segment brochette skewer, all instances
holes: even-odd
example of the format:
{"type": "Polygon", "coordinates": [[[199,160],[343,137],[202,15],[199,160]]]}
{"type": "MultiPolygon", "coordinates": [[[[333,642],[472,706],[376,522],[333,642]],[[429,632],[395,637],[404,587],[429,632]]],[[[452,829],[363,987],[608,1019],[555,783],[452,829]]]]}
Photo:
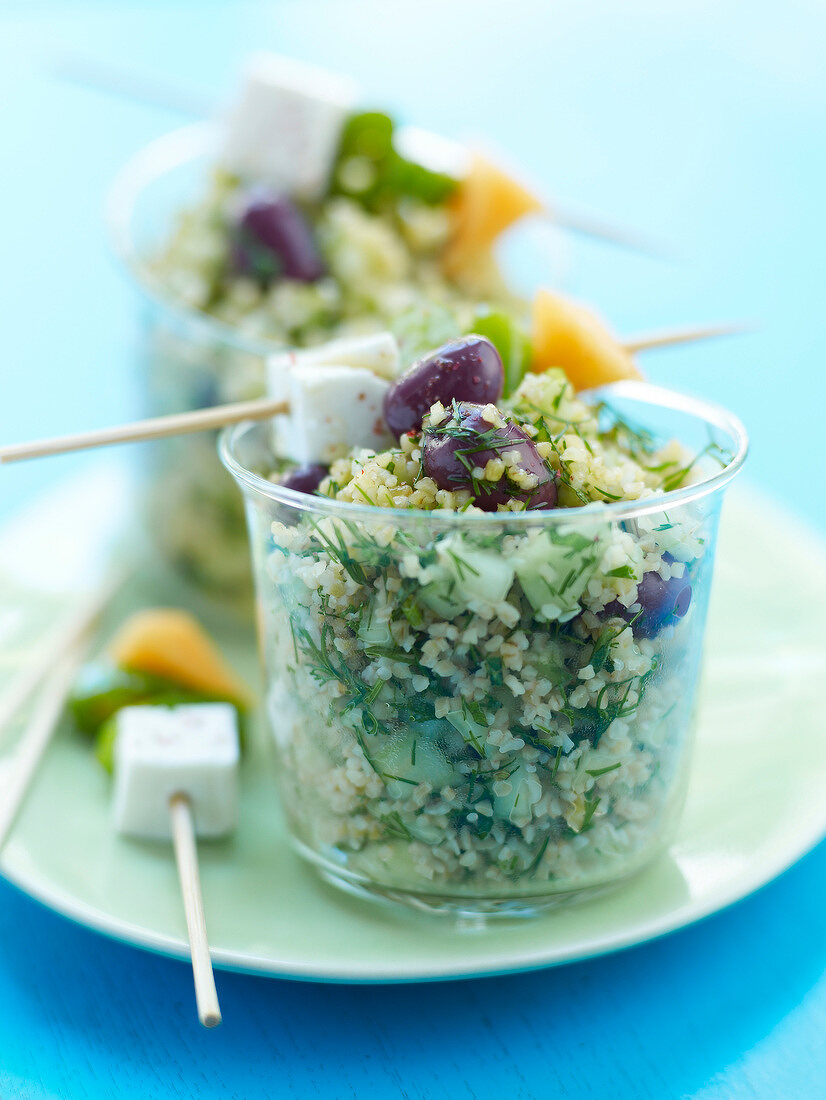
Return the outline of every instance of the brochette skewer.
{"type": "Polygon", "coordinates": [[[173,706],[128,706],[116,713],[117,731],[114,753],[114,827],[122,834],[142,840],[172,840],[185,912],[199,1019],[208,1029],[222,1022],[210,955],[198,864],[196,837],[219,838],[227,835],[236,827],[239,750],[236,711],[228,703],[204,703],[173,706]]]}
{"type": "MultiPolygon", "coordinates": [[[[174,82],[78,55],[62,56],[53,68],[58,76],[75,84],[135,102],[164,107],[191,119],[218,119],[225,164],[233,171],[268,182],[296,184],[308,195],[316,194],[330,167],[330,157],[347,117],[357,111],[357,91],[351,80],[273,53],[255,53],[249,60],[229,110],[222,109],[203,94],[174,82]]],[[[423,152],[427,167],[461,182],[455,199],[459,231],[447,258],[447,267],[459,272],[478,248],[487,246],[499,233],[521,217],[534,213],[566,231],[658,259],[669,258],[669,250],[640,232],[614,224],[609,219],[551,201],[521,183],[495,159],[446,139],[439,139],[437,163],[432,158],[434,144],[430,134],[424,143],[416,127],[401,127],[398,134],[400,149],[416,163],[423,152]]]]}
{"type": "MultiPolygon", "coordinates": [[[[361,381],[372,390],[366,398],[357,393],[351,445],[370,445],[370,432],[363,427],[379,414],[383,391],[399,368],[392,351],[395,342],[387,333],[361,339],[338,341],[303,351],[277,354],[270,358],[270,395],[261,398],[142,420],[117,426],[0,447],[0,464],[131,442],[138,442],[212,430],[247,420],[260,420],[297,415],[307,418],[315,394],[303,383],[309,379],[305,371],[292,372],[298,386],[291,389],[286,368],[290,361],[327,368],[328,373],[318,381],[328,404],[338,378],[352,391],[353,371],[361,371],[361,381]],[[345,375],[337,375],[334,370],[343,359],[345,375]],[[358,349],[368,347],[367,358],[358,349]],[[301,410],[292,407],[301,402],[301,410]]],[[[718,338],[747,331],[747,325],[730,323],[667,329],[617,340],[592,312],[549,291],[539,291],[535,300],[533,327],[533,369],[561,366],[578,389],[628,378],[642,377],[631,356],[636,353],[718,338]],[[600,359],[600,376],[596,382],[585,378],[578,365],[590,356],[600,359]]],[[[293,453],[289,456],[300,462],[317,460],[308,454],[293,453]]]]}
{"type": "Polygon", "coordinates": [[[58,724],[70,687],[86,651],[88,632],[124,578],[121,572],[105,578],[60,625],[35,658],[28,663],[13,680],[0,706],[0,730],[13,720],[27,703],[37,694],[37,700],[17,744],[4,762],[5,779],[0,806],[0,850],[6,841],[45,751],[58,724]]]}

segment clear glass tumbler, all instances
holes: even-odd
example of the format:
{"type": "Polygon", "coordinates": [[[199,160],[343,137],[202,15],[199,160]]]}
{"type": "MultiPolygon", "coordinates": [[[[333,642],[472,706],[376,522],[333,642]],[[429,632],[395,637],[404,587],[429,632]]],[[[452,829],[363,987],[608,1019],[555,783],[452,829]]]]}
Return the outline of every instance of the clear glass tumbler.
{"type": "Polygon", "coordinates": [[[267,689],[266,707],[284,807],[296,848],[334,884],[437,911],[468,915],[523,914],[621,882],[658,855],[673,837],[685,794],[696,715],[697,687],[722,492],[744,462],[748,440],[740,423],[722,409],[644,384],[624,383],[602,392],[619,412],[661,436],[726,456],[689,487],[633,502],[507,515],[392,510],[344,503],[292,492],[268,480],[268,426],[244,424],[225,432],[221,456],[243,491],[251,540],[267,689]],[[663,619],[644,605],[655,587],[676,586],[675,610],[663,619]]]}
{"type": "MultiPolygon", "coordinates": [[[[202,196],[214,159],[214,133],[208,124],[198,124],[161,137],[141,150],[123,169],[110,192],[107,215],[112,242],[135,290],[140,309],[136,352],[139,387],[146,416],[156,416],[261,396],[265,388],[265,357],[276,348],[271,342],[258,341],[173,297],[157,278],[150,262],[171,234],[177,214],[202,196]]],[[[252,605],[253,591],[243,510],[234,486],[216,458],[215,434],[204,434],[158,441],[147,447],[143,500],[146,530],[161,560],[196,590],[224,606],[246,614],[252,605]]]]}
{"type": "MultiPolygon", "coordinates": [[[[258,397],[265,389],[265,358],[282,346],[264,334],[257,337],[186,304],[186,286],[175,296],[160,282],[151,262],[170,237],[179,214],[201,199],[216,161],[216,132],[209,123],[199,123],[163,136],[139,151],[121,171],[110,193],[107,214],[111,240],[134,289],[140,308],[137,348],[138,381],[147,417],[258,397]]],[[[245,614],[251,608],[253,591],[242,505],[233,485],[216,458],[214,436],[204,435],[160,441],[146,448],[145,510],[147,531],[162,560],[200,592],[245,614]]],[[[566,261],[564,242],[547,220],[527,220],[524,230],[507,236],[500,258],[510,286],[525,294],[541,282],[559,283],[566,261]]],[[[434,144],[436,158],[442,138],[417,130],[418,147],[425,153],[434,144]]]]}

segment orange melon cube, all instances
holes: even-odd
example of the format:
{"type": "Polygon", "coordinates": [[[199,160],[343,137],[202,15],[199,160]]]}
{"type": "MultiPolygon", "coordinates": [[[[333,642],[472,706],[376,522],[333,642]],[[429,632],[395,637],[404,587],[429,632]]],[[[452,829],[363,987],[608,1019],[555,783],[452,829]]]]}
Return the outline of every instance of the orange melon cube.
{"type": "Polygon", "coordinates": [[[539,198],[500,167],[479,154],[474,153],[468,174],[462,181],[452,201],[453,233],[443,257],[444,271],[456,279],[471,272],[477,260],[488,252],[499,235],[515,222],[528,214],[543,210],[543,203],[539,198]]]}
{"type": "Polygon", "coordinates": [[[576,390],[582,390],[624,379],[639,379],[643,377],[633,360],[601,319],[586,306],[543,288],[536,292],[532,308],[532,353],[531,369],[537,373],[553,367],[563,369],[576,390]]]}
{"type": "Polygon", "coordinates": [[[214,644],[194,617],[181,609],[156,608],[137,612],[128,619],[110,644],[109,652],[116,665],[125,670],[159,677],[193,690],[228,698],[244,708],[250,700],[248,691],[227,664],[214,644]]]}

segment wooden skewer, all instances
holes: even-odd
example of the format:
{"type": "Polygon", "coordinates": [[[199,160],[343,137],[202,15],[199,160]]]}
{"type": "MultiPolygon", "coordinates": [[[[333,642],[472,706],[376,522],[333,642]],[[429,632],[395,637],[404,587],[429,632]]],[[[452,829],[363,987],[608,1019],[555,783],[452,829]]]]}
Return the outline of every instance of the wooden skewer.
{"type": "Polygon", "coordinates": [[[578,235],[587,237],[652,258],[672,262],[678,259],[674,252],[661,242],[645,235],[636,230],[626,229],[592,214],[561,206],[554,202],[543,214],[553,224],[578,235]]]}
{"type": "MultiPolygon", "coordinates": [[[[70,54],[56,58],[51,69],[58,77],[78,86],[96,90],[129,101],[166,109],[190,118],[203,119],[215,116],[218,112],[214,103],[199,93],[166,79],[112,65],[94,58],[70,54]]],[[[543,213],[552,222],[563,229],[651,257],[670,260],[674,258],[660,243],[632,230],[626,229],[594,215],[554,204],[543,213]]]]}
{"type": "Polygon", "coordinates": [[[123,579],[123,574],[117,574],[108,579],[91,593],[80,607],[70,612],[47,639],[34,658],[27,663],[0,698],[0,730],[1,732],[25,703],[59,660],[60,656],[82,636],[103,608],[123,579]]]}
{"type": "MultiPolygon", "coordinates": [[[[261,420],[290,412],[286,402],[263,398],[135,422],[115,427],[8,446],[0,448],[0,465],[7,463],[121,443],[150,440],[219,428],[245,420],[261,420]]],[[[624,340],[621,346],[629,353],[693,342],[746,331],[748,326],[737,324],[722,325],[665,330],[624,340]]]]}
{"type": "Polygon", "coordinates": [[[623,341],[623,347],[626,352],[633,355],[646,350],[675,346],[728,336],[742,334],[753,330],[753,325],[737,322],[732,322],[702,327],[689,327],[660,330],[623,341]]]}
{"type": "Polygon", "coordinates": [[[216,429],[245,420],[266,419],[290,411],[286,402],[264,398],[143,420],[106,429],[74,434],[0,448],[0,464],[123,443],[149,440],[216,429]]]}
{"type": "Polygon", "coordinates": [[[174,848],[186,919],[193,972],[197,1008],[200,1021],[207,1028],[217,1027],[222,1021],[209,948],[198,864],[195,834],[191,805],[185,794],[172,795],[169,805],[174,848]]]}
{"type": "Polygon", "coordinates": [[[66,622],[35,660],[26,667],[7,692],[0,706],[0,730],[13,717],[41,684],[46,680],[35,711],[20,742],[11,753],[6,771],[8,776],[0,806],[0,850],[6,840],[38,765],[55,729],[76,671],[83,657],[86,633],[123,578],[121,573],[108,578],[66,622]]]}
{"type": "Polygon", "coordinates": [[[20,743],[13,752],[8,771],[9,775],[8,782],[4,787],[0,804],[0,847],[1,849],[15,820],[39,763],[52,736],[64,707],[66,698],[84,653],[84,646],[78,641],[59,659],[55,672],[47,681],[41,693],[37,706],[20,743]]]}
{"type": "Polygon", "coordinates": [[[202,94],[184,87],[179,83],[107,63],[98,59],[72,54],[65,54],[55,59],[52,64],[52,72],[60,78],[78,86],[99,91],[135,103],[162,108],[192,118],[205,118],[214,114],[214,104],[202,94]]]}

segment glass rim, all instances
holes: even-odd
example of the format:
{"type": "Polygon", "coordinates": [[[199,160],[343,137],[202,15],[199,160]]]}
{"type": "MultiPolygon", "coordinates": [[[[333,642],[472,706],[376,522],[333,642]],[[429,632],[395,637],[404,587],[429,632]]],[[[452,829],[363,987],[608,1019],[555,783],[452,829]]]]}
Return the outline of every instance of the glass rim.
{"type": "Polygon", "coordinates": [[[238,456],[238,444],[252,430],[265,426],[268,422],[248,420],[223,428],[218,441],[218,455],[243,492],[304,512],[355,520],[378,516],[402,523],[427,521],[438,526],[500,526],[504,523],[522,526],[552,526],[575,522],[581,515],[590,520],[615,520],[660,512],[710,496],[723,490],[740,470],[748,454],[749,438],[742,421],[724,407],[706,400],[643,381],[621,381],[593,390],[581,391],[586,398],[620,397],[690,415],[729,435],[734,444],[734,455],[726,465],[706,478],[687,486],[636,500],[597,502],[575,507],[515,512],[488,512],[470,513],[445,510],[386,508],[302,493],[270,481],[245,466],[238,456]]]}

